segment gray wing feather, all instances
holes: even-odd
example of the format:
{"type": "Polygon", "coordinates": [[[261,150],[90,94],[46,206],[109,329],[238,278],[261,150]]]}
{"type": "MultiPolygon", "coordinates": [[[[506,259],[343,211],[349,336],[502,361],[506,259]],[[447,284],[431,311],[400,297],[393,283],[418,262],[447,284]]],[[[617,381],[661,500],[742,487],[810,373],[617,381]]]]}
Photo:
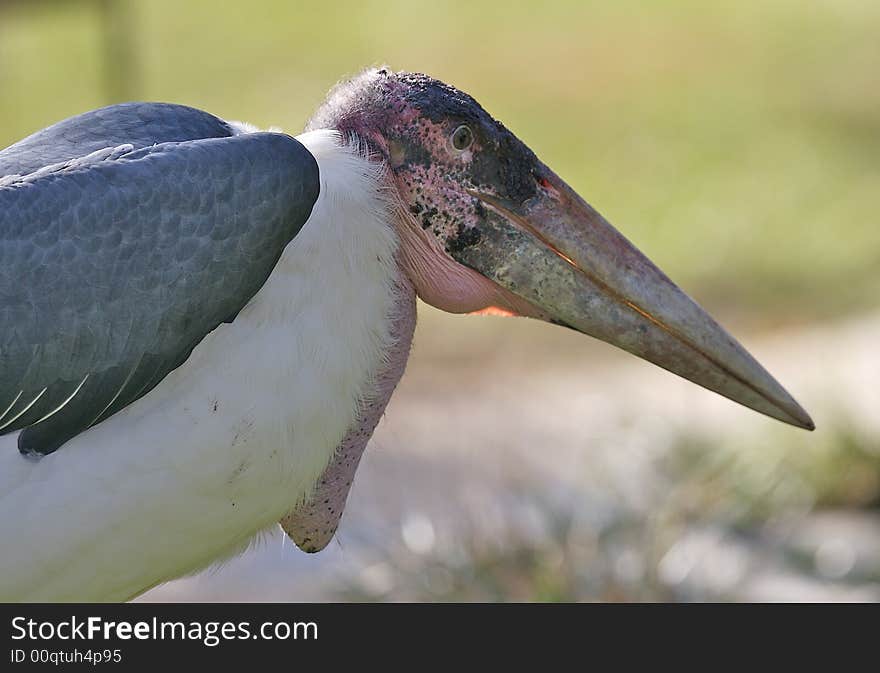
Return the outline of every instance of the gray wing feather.
{"type": "Polygon", "coordinates": [[[130,144],[136,149],[167,142],[178,142],[208,138],[230,137],[235,134],[228,123],[206,112],[186,106],[162,103],[146,103],[134,102],[114,105],[81,114],[64,120],[35,133],[0,152],[0,177],[13,174],[30,174],[44,167],[78,158],[109,147],[130,144]]]}
{"type": "Polygon", "coordinates": [[[313,156],[296,140],[283,134],[258,133],[231,137],[160,144],[140,149],[119,147],[0,182],[0,408],[0,434],[20,429],[19,448],[24,452],[50,453],[69,439],[144,395],[184,360],[203,337],[222,322],[231,320],[267,280],[282,251],[308,218],[318,194],[319,172],[313,156]]]}

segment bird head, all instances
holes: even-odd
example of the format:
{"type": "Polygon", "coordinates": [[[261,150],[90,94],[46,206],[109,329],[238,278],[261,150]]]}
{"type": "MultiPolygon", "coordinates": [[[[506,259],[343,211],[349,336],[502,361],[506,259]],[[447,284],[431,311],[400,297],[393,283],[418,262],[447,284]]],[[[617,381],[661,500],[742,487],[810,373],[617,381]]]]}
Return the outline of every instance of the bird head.
{"type": "Polygon", "coordinates": [[[745,349],[500,122],[487,113],[473,97],[426,75],[372,69],[336,87],[309,123],[309,129],[334,128],[366,143],[371,153],[387,165],[388,188],[397,204],[401,262],[421,299],[443,310],[462,313],[491,311],[528,316],[565,326],[608,342],[757,411],[798,427],[814,429],[809,415],[745,349]]]}

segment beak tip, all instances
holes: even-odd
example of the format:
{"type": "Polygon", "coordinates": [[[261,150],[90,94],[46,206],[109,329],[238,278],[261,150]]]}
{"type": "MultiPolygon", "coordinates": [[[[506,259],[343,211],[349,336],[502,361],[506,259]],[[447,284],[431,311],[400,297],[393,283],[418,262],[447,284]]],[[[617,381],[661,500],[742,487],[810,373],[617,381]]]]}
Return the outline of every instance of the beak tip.
{"type": "Polygon", "coordinates": [[[808,413],[793,399],[789,398],[791,403],[781,408],[785,411],[786,418],[782,420],[793,426],[812,432],[816,427],[814,422],[808,413]]]}
{"type": "Polygon", "coordinates": [[[811,432],[815,430],[816,428],[815,424],[811,418],[805,413],[803,418],[798,426],[806,430],[811,432]]]}

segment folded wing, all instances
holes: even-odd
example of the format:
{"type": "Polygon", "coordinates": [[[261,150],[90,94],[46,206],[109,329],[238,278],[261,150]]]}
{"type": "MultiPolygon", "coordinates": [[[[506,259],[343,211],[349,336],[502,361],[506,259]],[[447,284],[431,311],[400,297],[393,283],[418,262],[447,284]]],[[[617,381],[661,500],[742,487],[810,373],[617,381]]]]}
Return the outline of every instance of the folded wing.
{"type": "MultiPolygon", "coordinates": [[[[262,133],[153,144],[148,141],[170,134],[158,133],[119,145],[105,144],[95,151],[91,140],[44,149],[21,142],[0,154],[0,168],[13,175],[0,179],[0,435],[22,429],[18,446],[23,452],[45,454],[144,395],[187,358],[194,347],[221,322],[231,320],[264,284],[285,247],[308,219],[319,190],[318,166],[309,152],[294,139],[284,134],[262,133]],[[45,166],[53,158],[65,163],[45,166]]],[[[196,112],[206,127],[187,132],[212,132],[211,115],[196,112]]],[[[114,142],[131,138],[123,133],[109,138],[114,142]]],[[[220,120],[212,131],[223,132],[220,120]]]]}

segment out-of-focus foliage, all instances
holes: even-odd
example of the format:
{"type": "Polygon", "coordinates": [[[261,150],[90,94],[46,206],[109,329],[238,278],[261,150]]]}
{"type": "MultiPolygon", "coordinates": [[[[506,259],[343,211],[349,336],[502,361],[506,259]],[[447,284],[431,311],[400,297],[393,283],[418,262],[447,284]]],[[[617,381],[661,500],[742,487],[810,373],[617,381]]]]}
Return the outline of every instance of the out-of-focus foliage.
{"type": "MultiPolygon", "coordinates": [[[[760,313],[763,322],[819,317],[872,302],[880,289],[880,229],[875,212],[880,185],[880,4],[871,0],[776,0],[772,2],[624,1],[610,2],[425,2],[397,0],[301,3],[284,0],[236,3],[119,0],[130,5],[133,42],[140,66],[133,74],[133,97],[188,103],[227,117],[297,131],[334,81],[373,63],[431,73],[472,93],[699,299],[723,300],[729,311],[760,313]]],[[[0,146],[54,121],[106,103],[102,81],[102,25],[93,1],[19,2],[0,16],[0,146]]]]}
{"type": "Polygon", "coordinates": [[[880,600],[880,426],[876,421],[878,298],[880,294],[880,3],[875,0],[669,1],[444,2],[341,0],[332,3],[117,0],[125,15],[107,23],[98,0],[0,0],[0,147],[62,118],[115,101],[114,96],[190,104],[221,116],[297,132],[334,82],[371,64],[427,72],[472,94],[686,289],[739,334],[748,325],[764,333],[743,340],[813,414],[819,429],[811,435],[767,421],[572,333],[528,322],[443,316],[422,306],[413,361],[361,468],[337,542],[316,558],[273,548],[234,562],[223,571],[168,585],[152,593],[158,599],[613,600],[703,599],[880,600]],[[126,83],[108,84],[107,31],[121,27],[134,59],[126,83]]]}
{"type": "Polygon", "coordinates": [[[823,441],[805,448],[797,439],[749,442],[685,435],[674,439],[650,488],[664,494],[633,508],[601,491],[563,499],[529,488],[517,493],[505,524],[488,536],[487,531],[460,529],[445,545],[437,541],[430,520],[420,515],[403,520],[400,536],[377,542],[370,563],[333,591],[342,600],[463,601],[523,601],[790,600],[880,600],[880,437],[855,437],[847,427],[824,432],[823,441]]]}

